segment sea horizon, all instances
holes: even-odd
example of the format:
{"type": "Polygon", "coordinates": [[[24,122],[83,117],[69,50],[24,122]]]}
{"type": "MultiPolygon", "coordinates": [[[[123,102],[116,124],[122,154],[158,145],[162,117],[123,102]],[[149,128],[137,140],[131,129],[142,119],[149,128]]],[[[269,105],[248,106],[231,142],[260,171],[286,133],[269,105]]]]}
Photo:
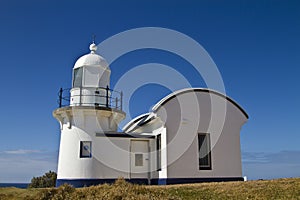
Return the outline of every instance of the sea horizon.
{"type": "Polygon", "coordinates": [[[0,188],[10,187],[14,187],[23,189],[27,188],[30,183],[0,183],[0,188]]]}

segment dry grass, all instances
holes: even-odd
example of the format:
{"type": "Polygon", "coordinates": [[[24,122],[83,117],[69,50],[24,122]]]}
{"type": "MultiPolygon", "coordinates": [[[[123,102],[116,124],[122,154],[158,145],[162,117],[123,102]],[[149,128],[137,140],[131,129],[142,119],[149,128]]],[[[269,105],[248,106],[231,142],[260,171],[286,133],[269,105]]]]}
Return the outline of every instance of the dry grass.
{"type": "Polygon", "coordinates": [[[177,185],[159,186],[147,186],[130,184],[121,179],[110,185],[106,184],[76,189],[68,185],[64,185],[58,188],[36,189],[0,188],[0,200],[13,199],[30,199],[34,200],[41,199],[53,199],[57,200],[62,199],[88,199],[121,199],[185,199],[300,199],[300,178],[290,178],[288,179],[283,179],[259,181],[237,182],[206,183],[177,185]]]}
{"type": "Polygon", "coordinates": [[[12,200],[23,199],[21,200],[37,199],[35,198],[39,195],[40,191],[39,189],[23,189],[11,187],[9,188],[0,188],[0,200],[12,200]]]}
{"type": "MultiPolygon", "coordinates": [[[[260,181],[236,182],[203,183],[195,184],[173,185],[164,186],[170,194],[174,194],[178,197],[182,199],[300,199],[300,178],[291,178],[287,179],[268,180],[260,181]]],[[[154,188],[158,186],[156,186],[149,186],[154,188]]]]}

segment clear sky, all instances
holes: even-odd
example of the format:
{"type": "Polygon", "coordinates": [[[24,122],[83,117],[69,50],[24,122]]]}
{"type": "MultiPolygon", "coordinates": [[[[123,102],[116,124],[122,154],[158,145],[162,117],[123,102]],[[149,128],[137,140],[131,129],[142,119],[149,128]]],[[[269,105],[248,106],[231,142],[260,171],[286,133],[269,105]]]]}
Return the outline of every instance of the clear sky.
{"type": "MultiPolygon", "coordinates": [[[[77,58],[89,52],[88,48],[92,34],[97,34],[96,41],[98,43],[120,32],[139,27],[162,27],[172,29],[188,35],[204,47],[216,64],[222,76],[227,94],[241,105],[249,115],[249,121],[241,129],[241,142],[243,173],[250,179],[288,177],[300,177],[300,171],[300,95],[299,91],[300,79],[300,2],[296,0],[280,1],[276,0],[222,1],[211,0],[201,1],[154,1],[84,1],[30,0],[26,1],[4,0],[0,2],[0,27],[1,87],[0,110],[0,182],[29,182],[33,176],[38,176],[49,170],[56,170],[60,135],[58,122],[52,117],[52,112],[57,106],[57,93],[60,87],[71,87],[72,68],[77,58]]],[[[111,77],[112,85],[127,71],[137,65],[154,62],[171,66],[189,78],[193,87],[205,87],[203,80],[194,76],[189,63],[173,54],[157,50],[148,49],[128,53],[111,64],[112,73],[111,77]]],[[[134,117],[145,112],[170,91],[161,86],[153,84],[141,87],[133,95],[130,101],[130,115],[134,117]]]]}

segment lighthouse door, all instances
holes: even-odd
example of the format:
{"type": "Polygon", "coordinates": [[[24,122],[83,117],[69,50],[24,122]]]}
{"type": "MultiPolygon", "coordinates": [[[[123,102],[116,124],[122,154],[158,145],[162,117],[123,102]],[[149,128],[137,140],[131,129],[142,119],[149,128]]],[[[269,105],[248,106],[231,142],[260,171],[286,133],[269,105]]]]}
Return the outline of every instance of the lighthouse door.
{"type": "Polygon", "coordinates": [[[130,157],[131,167],[130,174],[132,179],[138,178],[141,179],[147,179],[149,184],[150,178],[150,172],[149,147],[149,141],[145,140],[131,140],[131,159],[130,157]]]}

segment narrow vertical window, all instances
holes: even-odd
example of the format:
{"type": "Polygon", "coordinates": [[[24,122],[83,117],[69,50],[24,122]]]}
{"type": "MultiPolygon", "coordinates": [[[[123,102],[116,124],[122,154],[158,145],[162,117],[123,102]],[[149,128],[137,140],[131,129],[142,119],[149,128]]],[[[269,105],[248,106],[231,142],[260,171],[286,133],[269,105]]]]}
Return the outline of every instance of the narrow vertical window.
{"type": "Polygon", "coordinates": [[[156,147],[157,157],[157,170],[160,171],[161,169],[161,134],[157,135],[156,147]]]}
{"type": "Polygon", "coordinates": [[[80,144],[80,158],[90,158],[92,157],[91,150],[92,146],[91,141],[81,141],[80,144]]]}
{"type": "Polygon", "coordinates": [[[199,158],[199,169],[202,170],[210,170],[212,169],[211,160],[211,154],[210,139],[210,135],[208,134],[198,134],[198,140],[199,158]]]}
{"type": "Polygon", "coordinates": [[[143,166],[143,154],[137,153],[139,154],[135,154],[135,166],[143,166]]]}
{"type": "Polygon", "coordinates": [[[82,77],[83,73],[81,72],[83,72],[83,68],[81,67],[79,68],[74,69],[73,78],[73,87],[81,87],[82,85],[82,77]]]}

